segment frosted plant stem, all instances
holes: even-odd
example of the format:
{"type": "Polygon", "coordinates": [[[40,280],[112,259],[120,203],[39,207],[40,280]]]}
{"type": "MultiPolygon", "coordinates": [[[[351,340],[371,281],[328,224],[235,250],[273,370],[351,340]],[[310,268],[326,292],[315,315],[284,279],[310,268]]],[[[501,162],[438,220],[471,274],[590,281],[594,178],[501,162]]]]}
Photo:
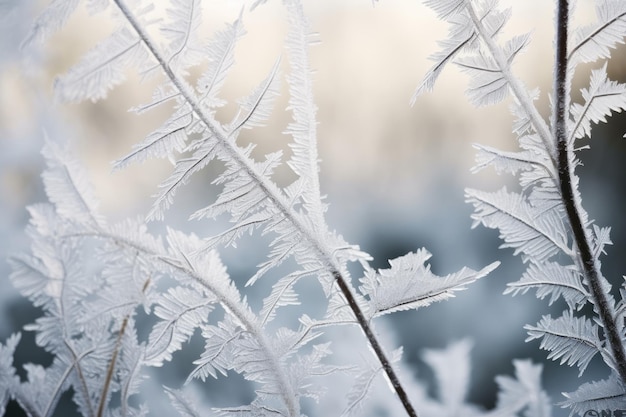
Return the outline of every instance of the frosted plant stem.
{"type": "Polygon", "coordinates": [[[272,203],[293,225],[300,233],[303,238],[309,241],[319,260],[326,266],[336,282],[369,342],[377,357],[394,390],[402,403],[408,416],[417,417],[417,413],[413,407],[409,399],[381,345],[378,341],[365,316],[358,304],[346,280],[335,263],[332,253],[314,232],[309,229],[289,208],[285,200],[275,186],[264,178],[262,174],[258,173],[249,161],[227,139],[227,135],[200,106],[194,96],[182,79],[172,71],[146,32],[122,0],[114,0],[116,4],[124,16],[131,25],[172,83],[180,92],[183,97],[200,120],[225,148],[230,155],[248,174],[251,179],[261,188],[272,203]]]}
{"type": "Polygon", "coordinates": [[[572,180],[572,175],[570,163],[570,152],[573,152],[568,141],[566,114],[568,93],[567,88],[567,66],[568,62],[567,49],[569,6],[569,0],[559,0],[557,11],[555,74],[554,86],[555,114],[553,122],[553,133],[557,143],[559,184],[564,204],[576,244],[579,250],[579,257],[587,283],[590,289],[593,301],[600,319],[613,356],[618,373],[623,383],[626,384],[626,356],[608,298],[602,288],[598,266],[590,248],[589,239],[586,233],[576,202],[572,180]]]}
{"type": "Polygon", "coordinates": [[[403,405],[407,414],[411,417],[417,417],[417,413],[413,407],[408,397],[382,347],[375,336],[365,316],[359,307],[352,293],[345,280],[341,275],[339,271],[334,271],[333,275],[349,305],[353,311],[357,320],[382,366],[393,388],[403,405]]]}
{"type": "Polygon", "coordinates": [[[506,80],[513,95],[530,119],[535,130],[542,141],[550,157],[554,167],[557,167],[556,153],[552,136],[546,122],[539,113],[528,94],[524,85],[513,74],[510,67],[510,63],[505,55],[503,54],[501,49],[486,31],[481,20],[477,15],[472,5],[471,1],[467,1],[466,7],[478,34],[483,41],[487,46],[492,56],[506,80]]]}
{"type": "Polygon", "coordinates": [[[107,371],[104,385],[103,386],[99,404],[97,412],[96,417],[103,417],[105,410],[105,405],[111,382],[113,380],[115,367],[121,346],[127,324],[128,324],[129,316],[128,314],[124,319],[117,338],[114,349],[107,371]]]}

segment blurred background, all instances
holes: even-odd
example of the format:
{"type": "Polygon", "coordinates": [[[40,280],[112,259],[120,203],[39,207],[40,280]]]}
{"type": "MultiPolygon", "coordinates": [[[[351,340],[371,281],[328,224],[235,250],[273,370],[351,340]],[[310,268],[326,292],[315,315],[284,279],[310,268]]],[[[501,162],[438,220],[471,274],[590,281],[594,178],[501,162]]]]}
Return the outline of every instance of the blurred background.
{"type": "MultiPolygon", "coordinates": [[[[544,363],[544,383],[553,401],[562,400],[560,393],[578,387],[577,371],[547,361],[537,342],[525,343],[524,324],[535,324],[545,313],[559,314],[565,307],[561,303],[550,307],[530,294],[514,298],[502,295],[507,283],[518,280],[525,268],[510,250],[500,250],[496,231],[471,228],[471,207],[464,203],[463,190],[467,187],[493,191],[505,185],[515,187],[513,178],[496,176],[490,169],[472,176],[473,142],[509,149],[516,148],[507,101],[494,107],[474,109],[463,95],[467,79],[452,64],[443,72],[432,94],[423,95],[412,108],[408,101],[433,62],[427,60],[447,33],[447,26],[417,0],[380,0],[374,4],[366,0],[304,0],[305,8],[321,43],[311,48],[319,120],[318,133],[322,188],[329,204],[328,219],[331,227],[374,257],[374,267],[388,267],[388,260],[425,246],[432,254],[432,270],[441,276],[468,266],[476,270],[498,259],[503,266],[450,301],[384,318],[396,343],[404,345],[404,358],[417,378],[432,378],[420,358],[424,349],[442,348],[465,337],[473,340],[470,401],[491,409],[496,401],[495,375],[513,375],[512,358],[528,358],[544,363]]],[[[110,92],[108,99],[95,103],[64,104],[55,102],[52,87],[54,78],[68,69],[86,51],[113,29],[107,13],[92,17],[82,8],[35,54],[24,57],[18,48],[42,2],[31,0],[0,0],[0,289],[0,341],[40,315],[11,287],[6,257],[29,248],[24,228],[28,220],[25,206],[45,200],[39,175],[44,167],[40,152],[45,135],[58,142],[69,142],[89,172],[104,213],[113,221],[148,212],[157,184],[171,171],[168,161],[152,161],[112,174],[110,162],[124,155],[165,119],[167,108],[138,116],[125,110],[148,101],[159,79],[141,83],[137,73],[128,72],[128,81],[110,92]]],[[[582,151],[581,186],[585,207],[600,226],[612,226],[612,245],[603,261],[604,274],[617,287],[623,280],[626,237],[623,215],[625,172],[624,167],[626,120],[621,114],[611,117],[608,124],[595,127],[591,150],[582,151]]],[[[279,1],[271,1],[251,12],[246,7],[243,20],[248,33],[238,46],[235,66],[221,96],[231,101],[246,95],[266,77],[280,53],[286,31],[285,12],[279,1]]],[[[553,3],[544,0],[500,1],[513,12],[504,36],[532,32],[532,43],[514,64],[517,74],[529,88],[539,87],[542,93],[537,103],[543,115],[547,115],[552,66],[553,3]]],[[[216,225],[186,222],[187,216],[213,199],[207,185],[212,173],[205,173],[180,192],[166,224],[206,236],[216,225]]],[[[268,126],[248,132],[240,140],[258,142],[258,155],[287,147],[288,137],[282,134],[292,115],[284,110],[288,99],[286,82],[268,126]]],[[[206,36],[235,20],[245,3],[240,0],[205,1],[204,13],[206,36]]],[[[245,283],[255,265],[241,261],[241,253],[227,248],[221,253],[232,277],[245,283]]],[[[611,79],[626,82],[626,48],[615,50],[608,67],[611,79]]],[[[578,1],[577,24],[594,20],[592,1],[578,1]]],[[[263,260],[267,249],[253,242],[241,244],[257,263],[263,260]]],[[[602,66],[598,62],[575,73],[576,93],[588,83],[589,69],[602,66]]],[[[604,368],[595,359],[582,379],[595,380],[606,377],[604,368]]],[[[217,113],[220,121],[229,121],[236,109],[230,104],[217,113]]],[[[291,178],[287,167],[277,173],[277,183],[286,184],[291,178]]],[[[24,349],[22,360],[33,361],[24,349]]],[[[21,346],[34,339],[25,335],[21,346]]]]}

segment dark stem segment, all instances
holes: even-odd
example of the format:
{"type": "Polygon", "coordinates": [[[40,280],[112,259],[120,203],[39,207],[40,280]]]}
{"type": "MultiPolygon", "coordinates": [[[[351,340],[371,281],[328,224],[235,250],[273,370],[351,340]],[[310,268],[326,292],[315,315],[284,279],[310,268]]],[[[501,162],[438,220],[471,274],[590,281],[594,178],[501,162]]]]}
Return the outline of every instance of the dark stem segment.
{"type": "Polygon", "coordinates": [[[370,326],[368,321],[362,311],[347,284],[345,279],[340,272],[335,270],[333,276],[343,295],[353,312],[359,324],[376,355],[394,390],[398,396],[409,417],[418,417],[417,413],[413,407],[407,395],[382,347],[375,336],[370,326]]]}
{"type": "Polygon", "coordinates": [[[623,383],[626,384],[626,356],[617,325],[612,313],[612,309],[602,288],[599,270],[591,250],[589,242],[576,202],[572,182],[566,119],[567,91],[567,40],[568,34],[569,0],[558,0],[556,31],[556,59],[554,88],[555,106],[555,115],[553,121],[553,133],[557,142],[559,184],[568,218],[579,253],[579,259],[582,266],[584,275],[590,290],[593,301],[600,319],[614,359],[616,363],[617,371],[623,383]]]}

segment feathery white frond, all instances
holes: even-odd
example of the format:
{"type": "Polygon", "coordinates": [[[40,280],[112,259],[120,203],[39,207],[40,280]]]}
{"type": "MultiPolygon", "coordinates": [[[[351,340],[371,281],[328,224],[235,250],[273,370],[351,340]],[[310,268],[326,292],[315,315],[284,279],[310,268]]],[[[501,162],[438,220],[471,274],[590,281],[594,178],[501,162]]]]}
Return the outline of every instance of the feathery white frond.
{"type": "Polygon", "coordinates": [[[533,164],[537,163],[535,154],[529,150],[525,150],[518,152],[512,152],[502,151],[498,149],[478,144],[471,145],[477,150],[476,157],[476,164],[471,171],[475,173],[489,166],[493,167],[497,173],[505,173],[514,174],[531,169],[533,164]]]}
{"type": "Polygon", "coordinates": [[[415,309],[427,306],[435,302],[445,300],[454,296],[454,292],[465,289],[467,285],[485,276],[499,265],[499,262],[495,262],[479,271],[474,271],[468,268],[464,268],[458,272],[444,277],[438,277],[430,271],[430,265],[424,264],[432,255],[424,249],[419,250],[389,261],[391,268],[376,272],[371,270],[366,272],[365,277],[361,279],[361,292],[368,297],[369,308],[371,316],[376,316],[409,309],[415,309]]]}
{"type": "Polygon", "coordinates": [[[570,366],[576,365],[579,369],[579,377],[583,373],[592,358],[604,348],[599,343],[598,327],[595,323],[583,317],[574,317],[571,311],[566,310],[561,317],[554,319],[550,315],[544,316],[536,326],[524,326],[529,335],[526,341],[541,339],[540,348],[550,351],[548,358],[554,360],[560,359],[561,364],[566,363],[570,366]]]}
{"type": "Polygon", "coordinates": [[[63,27],[66,23],[79,4],[81,0],[57,0],[48,5],[36,19],[30,31],[22,44],[23,49],[29,49],[44,42],[52,35],[63,27]]]}
{"type": "Polygon", "coordinates": [[[279,93],[279,87],[280,79],[279,75],[280,59],[278,59],[265,80],[246,97],[238,101],[240,108],[238,113],[226,128],[231,135],[242,129],[249,129],[256,127],[263,126],[270,116],[274,100],[279,93]]]}
{"type": "Polygon", "coordinates": [[[177,161],[173,173],[164,181],[159,186],[160,191],[155,196],[155,200],[152,207],[147,216],[147,220],[163,220],[165,212],[173,203],[174,196],[179,187],[187,183],[193,175],[207,166],[211,161],[217,157],[220,149],[215,138],[211,137],[207,137],[199,141],[195,150],[192,155],[181,159],[177,161]]]}
{"type": "Polygon", "coordinates": [[[181,152],[184,148],[187,138],[187,134],[186,129],[193,123],[193,116],[191,110],[188,106],[183,105],[160,127],[149,135],[140,143],[133,145],[133,149],[128,155],[114,163],[114,168],[117,169],[123,168],[134,162],[142,162],[151,158],[160,158],[173,157],[174,152],[181,152]]]}
{"type": "Polygon", "coordinates": [[[180,390],[173,389],[168,387],[164,387],[164,390],[172,405],[178,412],[182,417],[200,417],[201,414],[197,411],[191,400],[180,390]]]}
{"type": "Polygon", "coordinates": [[[234,54],[236,43],[245,33],[242,22],[242,15],[225,29],[217,32],[207,48],[207,52],[209,63],[208,67],[205,72],[201,75],[197,82],[197,89],[200,103],[208,108],[213,108],[221,106],[225,103],[217,97],[226,79],[227,73],[234,64],[234,54]]]}
{"type": "Polygon", "coordinates": [[[51,202],[56,205],[56,210],[62,217],[76,221],[92,228],[97,228],[103,220],[97,213],[98,204],[91,188],[88,183],[86,172],[83,167],[79,165],[75,159],[68,157],[69,150],[62,148],[48,140],[42,152],[45,157],[48,169],[42,174],[45,188],[51,202]]]}
{"type": "Polygon", "coordinates": [[[465,7],[467,0],[425,0],[424,4],[432,9],[437,15],[440,19],[444,20],[448,20],[452,17],[460,13],[465,7]]]}
{"type": "Polygon", "coordinates": [[[568,64],[572,67],[581,62],[593,62],[603,58],[610,58],[611,50],[619,44],[624,43],[624,33],[626,33],[626,4],[620,0],[598,0],[596,3],[597,22],[578,29],[573,32],[572,38],[568,54],[568,64]]]}
{"type": "Polygon", "coordinates": [[[213,310],[215,299],[197,288],[174,287],[170,289],[156,300],[155,314],[159,319],[152,329],[147,344],[145,361],[148,366],[160,366],[166,361],[171,360],[173,352],[179,350],[184,342],[188,341],[196,328],[207,321],[209,313],[213,310]]]}
{"type": "Polygon", "coordinates": [[[505,241],[500,247],[507,248],[513,248],[515,256],[521,253],[522,259],[526,262],[532,259],[539,263],[546,261],[559,252],[571,254],[567,244],[567,234],[563,220],[558,212],[535,207],[528,203],[523,195],[509,192],[504,188],[494,193],[466,189],[466,201],[473,204],[475,208],[475,212],[472,216],[474,228],[481,223],[486,227],[499,229],[501,238],[505,241]]]}
{"type": "Polygon", "coordinates": [[[581,414],[585,413],[589,410],[623,410],[626,403],[626,387],[620,379],[615,373],[611,373],[608,379],[586,383],[580,386],[576,391],[562,394],[568,399],[560,403],[561,406],[570,408],[572,413],[577,413],[581,414]]]}
{"type": "Polygon", "coordinates": [[[202,41],[199,37],[199,30],[202,24],[201,0],[169,0],[169,6],[166,11],[167,17],[165,24],[160,27],[161,32],[168,43],[168,45],[164,53],[167,58],[167,63],[174,71],[180,71],[185,75],[187,68],[200,62],[205,56],[206,51],[202,41]]]}
{"type": "MultiPolygon", "coordinates": [[[[464,15],[458,15],[453,22],[447,39],[439,42],[441,50],[435,53],[429,57],[430,60],[435,61],[435,65],[430,69],[414,93],[411,99],[411,105],[413,105],[419,96],[427,92],[431,92],[437,79],[447,64],[466,48],[473,49],[475,45],[471,45],[476,41],[476,34],[471,26],[469,18],[464,15]]],[[[441,3],[437,1],[432,3],[441,3]]],[[[459,1],[454,2],[459,4],[459,1]]]]}
{"type": "MultiPolygon", "coordinates": [[[[477,54],[457,59],[453,62],[471,76],[467,92],[470,101],[477,107],[496,104],[507,97],[509,88],[508,83],[502,71],[499,67],[497,62],[491,57],[479,50],[477,54]]],[[[515,58],[524,48],[528,44],[530,36],[526,35],[517,36],[508,41],[502,49],[502,53],[508,64],[512,63],[515,58]]]]}
{"type": "Polygon", "coordinates": [[[525,293],[532,288],[536,289],[536,295],[539,299],[543,299],[549,295],[548,305],[552,305],[561,296],[572,310],[579,310],[589,299],[590,295],[583,285],[578,270],[571,266],[564,266],[554,262],[547,262],[539,265],[531,263],[519,281],[507,284],[507,288],[503,293],[516,295],[520,293],[525,293]]]}
{"type": "Polygon", "coordinates": [[[601,122],[606,123],[606,118],[615,112],[619,113],[626,108],[626,85],[609,80],[606,73],[607,65],[606,62],[602,68],[592,71],[589,87],[581,90],[584,104],[572,103],[570,110],[573,120],[573,125],[571,129],[571,135],[577,138],[581,138],[585,136],[591,137],[591,124],[597,124],[601,122]]]}
{"type": "Polygon", "coordinates": [[[593,237],[594,235],[593,244],[593,253],[595,258],[599,258],[601,254],[605,254],[604,248],[605,246],[614,244],[611,240],[610,235],[611,227],[600,227],[594,224],[593,225],[593,237]]]}
{"type": "Polygon", "coordinates": [[[293,137],[293,142],[289,144],[293,152],[293,156],[287,163],[303,184],[298,184],[298,188],[303,188],[298,194],[302,199],[308,216],[316,228],[326,228],[323,216],[326,208],[322,201],[319,180],[319,165],[317,147],[317,124],[316,117],[317,109],[313,96],[313,85],[308,54],[308,48],[312,41],[312,36],[309,32],[309,23],[304,14],[302,4],[298,1],[291,1],[287,3],[289,14],[290,31],[286,41],[291,71],[287,78],[290,94],[289,105],[287,109],[293,112],[293,120],[288,126],[285,132],[293,137]]]}
{"type": "Polygon", "coordinates": [[[147,52],[136,34],[123,27],[115,32],[83,56],[80,62],[71,68],[68,72],[56,79],[54,87],[57,98],[63,101],[80,101],[88,99],[94,101],[104,98],[112,87],[124,81],[125,77],[124,71],[133,65],[138,65],[148,59],[147,52]]]}

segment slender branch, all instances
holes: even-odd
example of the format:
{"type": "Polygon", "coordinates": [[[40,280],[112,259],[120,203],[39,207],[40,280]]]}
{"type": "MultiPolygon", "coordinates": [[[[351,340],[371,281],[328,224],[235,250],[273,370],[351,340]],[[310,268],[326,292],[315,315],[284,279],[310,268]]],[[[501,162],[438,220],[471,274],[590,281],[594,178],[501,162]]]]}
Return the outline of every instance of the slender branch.
{"type": "Polygon", "coordinates": [[[106,404],[106,400],[108,393],[111,381],[113,380],[115,367],[117,360],[118,355],[121,347],[122,341],[128,322],[130,315],[127,315],[123,320],[121,327],[119,331],[112,356],[108,366],[104,384],[102,390],[96,417],[102,417],[104,412],[104,408],[106,404]]]}
{"type": "Polygon", "coordinates": [[[588,237],[577,206],[575,192],[572,182],[572,167],[570,163],[570,157],[572,150],[568,138],[566,114],[568,102],[568,93],[567,66],[568,62],[567,47],[569,11],[569,0],[559,0],[558,4],[556,24],[556,56],[554,88],[555,112],[553,123],[553,133],[557,143],[559,184],[561,191],[565,208],[578,250],[578,254],[583,273],[591,292],[592,299],[602,324],[618,373],[624,384],[626,384],[626,356],[617,325],[612,313],[612,308],[607,297],[602,288],[601,277],[597,263],[590,246],[588,237]]]}
{"type": "Polygon", "coordinates": [[[200,120],[231,156],[248,174],[282,215],[290,221],[304,239],[308,241],[314,251],[338,284],[342,294],[356,317],[393,387],[410,417],[418,417],[393,368],[359,306],[345,278],[337,266],[332,253],[316,233],[311,230],[298,216],[293,213],[285,199],[275,185],[267,180],[261,175],[244,155],[227,140],[228,135],[201,106],[194,94],[183,80],[169,67],[149,36],[122,0],[114,0],[127,20],[140,37],[151,54],[155,58],[167,77],[178,90],[200,120]]]}
{"type": "Polygon", "coordinates": [[[333,271],[333,275],[342,293],[346,299],[364,333],[381,364],[394,390],[398,396],[407,413],[411,417],[417,417],[417,413],[414,409],[406,393],[382,347],[378,341],[371,328],[366,317],[358,305],[357,302],[345,280],[339,271],[333,271]]]}

